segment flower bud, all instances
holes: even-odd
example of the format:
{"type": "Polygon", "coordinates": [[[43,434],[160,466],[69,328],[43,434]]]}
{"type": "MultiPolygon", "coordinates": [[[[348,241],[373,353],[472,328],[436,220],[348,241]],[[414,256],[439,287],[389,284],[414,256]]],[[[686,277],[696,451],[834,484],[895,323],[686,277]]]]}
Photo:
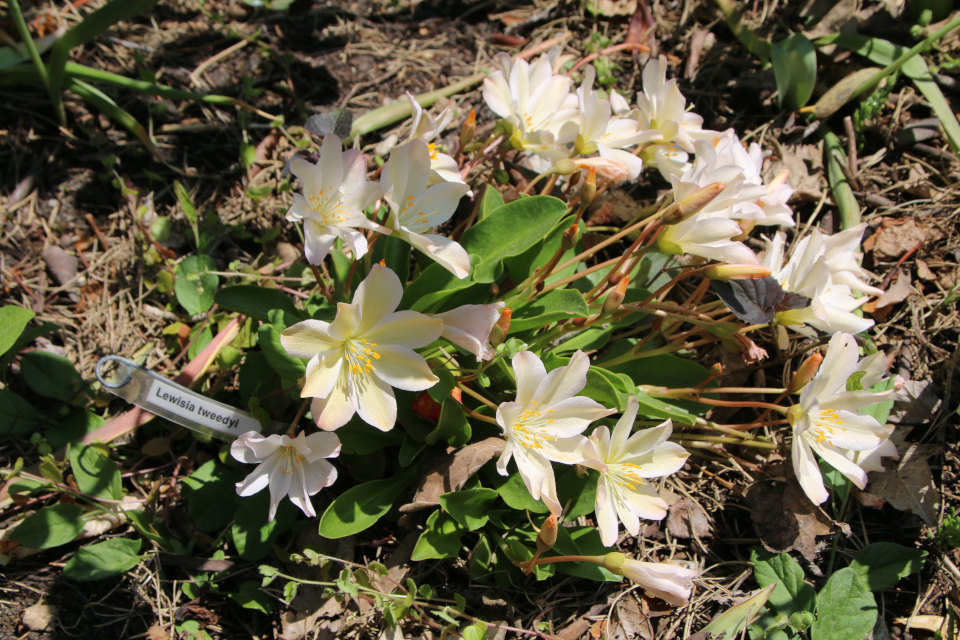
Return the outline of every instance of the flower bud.
{"type": "Polygon", "coordinates": [[[581,232],[578,224],[575,224],[564,231],[561,241],[561,246],[564,253],[574,248],[581,232]]]}
{"type": "Polygon", "coordinates": [[[501,313],[500,317],[491,329],[490,338],[490,343],[494,348],[501,344],[509,333],[510,322],[512,315],[512,310],[506,307],[501,313]]]}
{"type": "Polygon", "coordinates": [[[802,362],[793,376],[788,387],[788,392],[791,394],[799,393],[804,386],[811,381],[824,359],[823,355],[819,353],[815,353],[802,362]]]}
{"type": "Polygon", "coordinates": [[[809,628],[815,621],[815,616],[812,612],[806,611],[798,611],[790,615],[788,624],[797,631],[803,631],[809,628]]]}
{"type": "Polygon", "coordinates": [[[608,317],[618,312],[625,298],[626,290],[630,279],[628,275],[624,275],[617,284],[615,288],[610,291],[604,301],[602,310],[601,317],[608,317]]]}
{"type": "Polygon", "coordinates": [[[568,157],[557,162],[551,169],[551,173],[559,175],[570,175],[577,171],[578,168],[575,162],[568,157]]]}
{"type": "Polygon", "coordinates": [[[756,279],[764,278],[771,275],[771,270],[767,267],[761,265],[739,264],[718,264],[711,266],[704,270],[704,275],[711,279],[724,281],[733,280],[756,279]]]}
{"type": "Polygon", "coordinates": [[[472,109],[466,118],[461,128],[459,136],[460,148],[462,149],[473,140],[476,129],[476,116],[475,109],[472,109]]]}
{"type": "Polygon", "coordinates": [[[557,539],[559,523],[557,515],[551,514],[546,519],[541,527],[536,540],[536,550],[538,556],[552,548],[557,539]]]}
{"type": "Polygon", "coordinates": [[[666,225],[672,225],[683,221],[698,213],[709,204],[726,188],[726,183],[717,182],[708,185],[696,191],[678,202],[674,203],[662,217],[661,222],[666,225]]]}
{"type": "Polygon", "coordinates": [[[588,172],[585,180],[581,188],[580,194],[581,198],[581,207],[592,202],[596,194],[596,169],[591,167],[588,172]]]}
{"type": "Polygon", "coordinates": [[[718,379],[722,377],[723,373],[723,365],[718,362],[710,366],[711,375],[714,379],[718,379]]]}

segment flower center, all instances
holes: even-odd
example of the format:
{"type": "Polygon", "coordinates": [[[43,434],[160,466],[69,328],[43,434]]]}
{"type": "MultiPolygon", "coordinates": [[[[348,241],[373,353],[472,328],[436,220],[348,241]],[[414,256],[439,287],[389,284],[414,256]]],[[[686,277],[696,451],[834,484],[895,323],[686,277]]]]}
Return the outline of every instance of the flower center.
{"type": "Polygon", "coordinates": [[[308,201],[312,209],[321,216],[322,224],[328,225],[346,221],[347,213],[342,207],[340,201],[339,192],[334,192],[333,196],[324,199],[324,189],[320,189],[317,194],[308,197],[308,201]]]}
{"type": "Polygon", "coordinates": [[[280,447],[277,453],[276,465],[280,470],[282,474],[286,475],[297,469],[297,465],[305,460],[304,456],[300,454],[296,446],[289,445],[280,447]]]}
{"type": "MultiPolygon", "coordinates": [[[[513,434],[516,441],[526,448],[533,449],[543,449],[542,441],[550,441],[556,438],[545,434],[540,430],[541,426],[534,423],[543,421],[541,412],[536,409],[536,402],[531,402],[534,408],[525,410],[517,419],[512,426],[513,434]]],[[[548,419],[545,423],[552,423],[554,419],[548,419]]],[[[552,413],[554,409],[549,409],[546,413],[552,413]]]]}
{"type": "Polygon", "coordinates": [[[638,474],[643,465],[627,464],[622,464],[608,465],[608,469],[607,476],[619,484],[635,491],[639,485],[646,484],[646,480],[638,474]]]}
{"type": "Polygon", "coordinates": [[[830,409],[815,412],[811,412],[810,416],[812,425],[813,436],[817,442],[824,443],[829,446],[833,446],[831,438],[835,433],[833,428],[842,425],[844,421],[840,419],[836,410],[830,409]]]}
{"type": "Polygon", "coordinates": [[[378,345],[375,343],[369,343],[363,339],[350,339],[345,342],[344,349],[344,353],[350,372],[357,376],[373,372],[374,368],[374,364],[373,360],[379,360],[381,356],[373,349],[378,345]]]}

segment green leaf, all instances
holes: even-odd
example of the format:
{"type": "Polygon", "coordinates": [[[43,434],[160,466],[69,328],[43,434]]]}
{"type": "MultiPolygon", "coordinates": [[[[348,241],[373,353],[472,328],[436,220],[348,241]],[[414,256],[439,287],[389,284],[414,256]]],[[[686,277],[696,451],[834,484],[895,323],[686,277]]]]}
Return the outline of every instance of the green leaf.
{"type": "Polygon", "coordinates": [[[493,545],[490,540],[488,535],[481,534],[478,542],[470,556],[469,565],[471,579],[482,580],[490,575],[490,565],[493,558],[493,545]]]}
{"type": "Polygon", "coordinates": [[[460,550],[460,539],[464,531],[463,527],[450,515],[437,510],[427,520],[425,530],[419,539],[411,555],[411,560],[416,561],[456,557],[460,550]]]}
{"type": "Polygon", "coordinates": [[[447,396],[443,401],[439,419],[435,430],[427,435],[425,441],[427,445],[433,445],[442,440],[451,446],[462,447],[471,439],[472,429],[464,413],[462,406],[455,398],[447,396]]]}
{"type": "Polygon", "coordinates": [[[564,519],[569,522],[573,521],[580,517],[594,512],[597,486],[599,476],[598,472],[587,470],[582,477],[575,466],[566,466],[556,476],[557,493],[559,502],[564,508],[564,519]]]}
{"type": "Polygon", "coordinates": [[[0,309],[0,355],[4,354],[15,344],[28,323],[35,315],[32,311],[12,305],[6,305],[0,309]]]}
{"type": "MultiPolygon", "coordinates": [[[[8,363],[26,346],[30,344],[37,338],[58,330],[59,326],[53,323],[45,322],[24,332],[14,343],[12,347],[4,354],[0,358],[0,367],[8,363]]],[[[0,323],[2,323],[3,319],[0,319],[0,323]]]]}
{"type": "Polygon", "coordinates": [[[80,391],[84,388],[85,383],[71,361],[64,357],[44,351],[36,350],[24,355],[21,359],[21,374],[26,384],[36,393],[44,397],[53,398],[67,403],[80,391]]]}
{"type": "Polygon", "coordinates": [[[480,261],[471,271],[472,280],[479,283],[493,283],[502,273],[502,263],[504,259],[521,253],[543,239],[567,212],[567,205],[561,200],[548,196],[535,196],[517,200],[496,209],[487,217],[466,231],[459,242],[468,253],[480,257],[480,261]]]}
{"type": "Polygon", "coordinates": [[[709,624],[699,631],[707,638],[716,638],[733,639],[738,637],[740,633],[762,608],[773,589],[771,585],[752,593],[750,597],[717,615],[709,624]]]}
{"type": "MultiPolygon", "coordinates": [[[[557,554],[594,556],[603,555],[616,549],[603,546],[599,532],[595,527],[560,527],[553,551],[557,554]]],[[[600,565],[586,562],[568,562],[556,564],[557,572],[597,581],[621,582],[623,578],[614,574],[600,565]]]]}
{"type": "Polygon", "coordinates": [[[220,530],[233,520],[237,507],[233,497],[236,492],[236,483],[244,479],[242,470],[227,467],[214,459],[208,461],[183,480],[184,494],[187,500],[187,516],[198,531],[211,532],[220,530]]]}
{"type": "Polygon", "coordinates": [[[106,420],[93,412],[85,410],[81,410],[73,413],[61,420],[55,422],[44,434],[48,442],[53,449],[58,449],[80,439],[104,425],[106,420]]]}
{"type": "Polygon", "coordinates": [[[290,528],[300,512],[286,497],[279,504],[273,522],[267,521],[270,498],[269,491],[265,490],[253,496],[244,498],[234,495],[235,502],[238,506],[235,519],[230,531],[232,540],[241,558],[249,562],[259,561],[270,552],[277,537],[290,528]]]}
{"type": "Polygon", "coordinates": [[[69,454],[71,469],[75,477],[79,490],[83,493],[99,498],[114,500],[120,500],[122,496],[122,483],[119,470],[116,465],[95,446],[83,444],[77,444],[71,447],[69,454]]]}
{"type": "Polygon", "coordinates": [[[337,434],[340,438],[341,444],[341,453],[348,454],[365,455],[392,445],[402,444],[405,437],[401,429],[393,429],[387,432],[383,432],[363,421],[357,415],[343,427],[337,430],[337,434]]]}
{"type": "Polygon", "coordinates": [[[262,324],[258,330],[259,344],[271,368],[285,380],[294,381],[305,375],[306,366],[302,360],[288,355],[280,342],[281,334],[272,324],[262,324]]]}
{"type": "Polygon", "coordinates": [[[83,523],[81,519],[84,510],[78,505],[66,503],[60,503],[55,505],[44,507],[35,513],[29,516],[11,532],[9,538],[27,547],[38,549],[49,549],[67,543],[75,539],[83,531],[83,523]]]}
{"type": "Polygon", "coordinates": [[[301,319],[305,319],[303,312],[298,309],[289,296],[276,289],[267,288],[253,285],[233,285],[217,290],[213,300],[221,307],[228,310],[237,312],[267,323],[269,311],[276,309],[283,310],[288,315],[301,319]]]}
{"type": "MultiPolygon", "coordinates": [[[[668,354],[649,357],[642,357],[609,367],[608,371],[628,375],[635,385],[649,385],[675,388],[696,387],[711,375],[709,370],[694,361],[668,354]]],[[[685,412],[698,415],[706,412],[709,407],[701,403],[683,400],[673,400],[664,403],[678,407],[685,412]]],[[[718,385],[713,380],[707,387],[718,385]]],[[[616,342],[610,352],[617,347],[616,342]]]]}
{"type": "Polygon", "coordinates": [[[446,512],[469,531],[474,531],[485,525],[489,519],[489,513],[498,496],[497,491],[485,488],[469,490],[463,490],[444,494],[439,497],[440,504],[446,512]]]}
{"type": "Polygon", "coordinates": [[[852,229],[860,223],[861,213],[857,199],[842,167],[846,164],[847,160],[839,139],[825,124],[820,127],[824,130],[824,161],[827,166],[827,175],[832,197],[840,213],[842,229],[852,229]]]}
{"type": "Polygon", "coordinates": [[[544,295],[523,303],[513,310],[510,326],[511,333],[516,333],[530,329],[536,329],[561,320],[586,317],[590,312],[581,292],[571,289],[554,289],[544,295]]]}
{"type": "Polygon", "coordinates": [[[497,490],[501,498],[510,507],[516,510],[521,511],[527,510],[533,513],[546,513],[550,510],[541,500],[535,500],[527,489],[519,473],[515,473],[508,478],[497,490]]]}
{"type": "Polygon", "coordinates": [[[755,546],[751,551],[751,560],[754,564],[754,576],[760,586],[765,587],[772,584],[776,585],[768,600],[768,604],[776,613],[788,616],[797,611],[814,611],[816,594],[813,587],[804,582],[804,572],[798,563],[787,553],[775,554],[755,546]]]}
{"type": "Polygon", "coordinates": [[[493,212],[505,204],[502,196],[494,186],[488,183],[485,187],[482,195],[478,213],[478,220],[483,220],[493,212]]]}
{"type": "Polygon", "coordinates": [[[861,581],[857,572],[849,567],[834,573],[817,595],[817,619],[810,628],[811,640],[862,640],[871,634],[877,618],[877,608],[874,596],[861,581]]]}
{"type": "Polygon", "coordinates": [[[387,513],[397,498],[418,475],[417,467],[412,467],[408,471],[392,478],[363,483],[348,490],[335,499],[320,518],[319,534],[327,538],[338,539],[361,532],[372,526],[387,513]]]}
{"type": "MultiPolygon", "coordinates": [[[[892,395],[889,399],[863,408],[859,410],[862,413],[874,417],[881,425],[885,425],[895,402],[892,395]]],[[[877,393],[887,391],[894,388],[895,384],[895,380],[891,377],[878,383],[869,389],[868,392],[877,393]]]]}
{"type": "Polygon", "coordinates": [[[179,181],[174,181],[174,190],[179,203],[191,225],[197,225],[197,214],[196,209],[187,190],[179,181]]]}
{"type": "Polygon", "coordinates": [[[66,564],[63,570],[63,577],[78,581],[86,581],[99,580],[120,575],[136,566],[143,558],[138,555],[143,541],[121,538],[115,538],[81,548],[66,564]]]}
{"type": "Polygon", "coordinates": [[[860,577],[870,591],[875,591],[892,588],[905,576],[918,572],[922,569],[928,554],[924,550],[910,548],[891,542],[879,542],[865,546],[857,555],[850,566],[860,577]]]}
{"type": "Polygon", "coordinates": [[[187,311],[191,315],[195,315],[205,312],[210,309],[213,305],[220,276],[208,272],[216,271],[216,264],[210,256],[206,255],[186,257],[179,265],[175,285],[175,293],[178,301],[187,311]]]}
{"type": "Polygon", "coordinates": [[[696,416],[681,408],[649,396],[642,392],[638,391],[634,394],[637,397],[639,404],[638,414],[646,417],[658,419],[671,419],[686,425],[692,425],[696,424],[696,416]]]}
{"type": "Polygon", "coordinates": [[[591,367],[587,373],[585,386],[579,394],[592,399],[609,408],[625,409],[626,396],[619,392],[611,377],[617,375],[595,367],[591,367]]]}
{"type": "Polygon", "coordinates": [[[37,428],[41,421],[41,417],[28,401],[8,389],[0,389],[0,434],[5,436],[26,433],[37,428]]]}
{"type": "Polygon", "coordinates": [[[259,581],[245,581],[241,586],[237,594],[228,594],[231,599],[238,603],[241,607],[258,611],[270,615],[276,608],[276,601],[267,593],[262,590],[259,581]]]}
{"type": "Polygon", "coordinates": [[[68,76],[63,83],[64,88],[74,93],[135,135],[154,156],[159,156],[147,130],[129,113],[123,109],[111,98],[101,90],[78,79],[68,76]]]}
{"type": "MultiPolygon", "coordinates": [[[[399,308],[423,312],[435,312],[455,292],[474,286],[474,282],[469,275],[463,279],[458,278],[443,266],[435,263],[429,266],[415,279],[404,290],[399,308]]],[[[471,260],[471,265],[476,264],[480,259],[474,256],[471,260]]]]}
{"type": "Polygon", "coordinates": [[[770,61],[771,53],[771,45],[769,41],[758,36],[754,32],[743,20],[738,7],[739,3],[734,0],[716,0],[718,6],[724,14],[729,27],[736,37],[747,50],[766,64],[770,61]]]}
{"type": "Polygon", "coordinates": [[[816,50],[808,38],[802,33],[793,33],[782,41],[771,45],[772,62],[777,84],[779,105],[792,110],[802,108],[811,97],[816,80],[817,64],[816,50]]]}

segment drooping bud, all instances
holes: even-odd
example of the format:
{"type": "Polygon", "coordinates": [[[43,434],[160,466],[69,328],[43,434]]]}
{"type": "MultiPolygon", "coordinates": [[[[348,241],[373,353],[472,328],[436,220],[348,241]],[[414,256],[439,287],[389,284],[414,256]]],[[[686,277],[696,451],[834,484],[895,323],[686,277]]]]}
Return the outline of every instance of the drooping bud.
{"type": "Polygon", "coordinates": [[[555,514],[551,514],[546,519],[541,527],[536,540],[536,550],[538,556],[552,548],[556,541],[558,534],[559,523],[558,518],[555,514]]]}
{"type": "Polygon", "coordinates": [[[475,109],[472,109],[466,118],[461,128],[459,136],[460,148],[462,149],[473,140],[476,130],[476,116],[475,109]]]}
{"type": "Polygon", "coordinates": [[[494,348],[501,344],[509,333],[510,322],[512,315],[512,310],[506,307],[501,313],[500,317],[492,328],[490,335],[490,343],[494,348]]]}
{"type": "Polygon", "coordinates": [[[588,172],[585,180],[581,188],[580,194],[581,200],[581,207],[592,202],[596,194],[596,169],[591,167],[588,172]]]}
{"type": "Polygon", "coordinates": [[[559,175],[570,175],[577,171],[578,168],[575,162],[568,157],[557,162],[551,169],[551,173],[559,175]]]}
{"type": "Polygon", "coordinates": [[[731,280],[760,279],[771,275],[771,269],[762,265],[738,264],[717,264],[711,266],[704,270],[704,275],[711,279],[725,281],[731,280]]]}
{"type": "Polygon", "coordinates": [[[561,246],[564,253],[574,248],[580,235],[580,229],[578,224],[575,224],[564,231],[561,241],[561,246]]]}
{"type": "Polygon", "coordinates": [[[726,188],[726,183],[716,182],[701,188],[678,202],[671,205],[661,219],[662,224],[669,225],[677,224],[689,218],[698,213],[709,204],[726,188]]]}
{"type": "Polygon", "coordinates": [[[799,393],[803,387],[810,382],[819,368],[824,358],[820,353],[814,353],[801,363],[791,380],[787,390],[791,394],[799,393]]]}
{"type": "Polygon", "coordinates": [[[625,298],[626,290],[630,279],[628,275],[624,275],[617,284],[615,288],[610,291],[604,301],[602,310],[601,317],[608,317],[618,312],[625,298]]]}

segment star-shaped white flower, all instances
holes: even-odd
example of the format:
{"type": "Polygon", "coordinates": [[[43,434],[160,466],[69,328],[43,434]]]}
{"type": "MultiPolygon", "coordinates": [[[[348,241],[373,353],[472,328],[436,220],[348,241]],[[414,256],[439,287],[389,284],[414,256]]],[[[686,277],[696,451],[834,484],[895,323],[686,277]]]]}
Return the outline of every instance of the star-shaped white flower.
{"type": "Polygon", "coordinates": [[[464,305],[443,313],[427,315],[440,319],[443,323],[443,332],[441,337],[475,355],[477,359],[487,361],[491,359],[495,351],[490,345],[490,334],[493,327],[500,318],[501,312],[505,305],[503,301],[487,305],[464,305]]]}
{"type": "Polygon", "coordinates": [[[286,496],[309,517],[317,517],[309,497],[335,482],[338,470],[323,458],[333,458],[339,455],[341,443],[336,434],[320,432],[307,436],[302,432],[292,439],[286,435],[273,435],[265,437],[253,430],[240,436],[231,445],[231,455],[239,461],[250,464],[260,463],[243,481],[237,484],[237,493],[244,497],[255,494],[268,486],[270,491],[269,521],[274,519],[279,502],[286,496]]]}
{"type": "Polygon", "coordinates": [[[497,410],[496,418],[504,433],[506,444],[497,466],[500,475],[507,475],[507,463],[514,457],[523,480],[533,499],[542,499],[554,515],[559,515],[563,509],[557,498],[555,477],[550,461],[569,464],[597,465],[597,455],[591,442],[581,434],[591,422],[615,412],[588,398],[575,395],[584,388],[589,364],[588,357],[581,351],[577,351],[566,366],[560,367],[548,373],[540,359],[531,352],[517,352],[512,361],[517,383],[516,401],[502,403],[497,410]]]}
{"type": "Polygon", "coordinates": [[[460,278],[465,278],[469,273],[470,266],[468,254],[459,244],[448,238],[432,233],[433,228],[447,221],[455,212],[459,202],[469,189],[466,184],[458,182],[442,182],[428,187],[430,172],[430,154],[426,143],[417,138],[410,142],[394,149],[382,171],[381,178],[385,201],[391,210],[386,225],[392,233],[419,249],[460,278]]]}
{"type": "Polygon", "coordinates": [[[453,117],[453,110],[449,107],[445,108],[438,116],[434,117],[422,108],[412,94],[407,91],[406,96],[411,105],[413,120],[408,142],[418,138],[427,144],[430,160],[430,166],[431,174],[429,184],[435,184],[441,182],[457,182],[464,183],[460,173],[459,165],[454,158],[439,151],[438,146],[433,142],[449,124],[453,117]]]}
{"type": "Polygon", "coordinates": [[[688,603],[692,588],[692,581],[699,576],[699,572],[673,564],[638,561],[628,557],[621,553],[613,552],[604,557],[603,566],[618,575],[624,576],[642,587],[648,592],[675,606],[682,606],[688,603]]]}
{"type": "Polygon", "coordinates": [[[886,367],[886,356],[880,352],[859,362],[857,342],[852,335],[838,332],[831,338],[824,361],[814,378],[801,391],[799,402],[789,409],[788,418],[793,429],[792,462],[800,484],[810,499],[817,505],[829,498],[814,453],[819,456],[862,489],[867,485],[867,472],[855,462],[858,452],[883,453],[882,445],[889,439],[890,434],[874,417],[858,412],[863,408],[887,400],[895,390],[876,393],[863,390],[847,391],[848,382],[855,373],[862,372],[861,385],[865,389],[879,381],[886,367]]]}
{"type": "Polygon", "coordinates": [[[412,311],[394,312],[402,297],[402,285],[393,270],[375,264],[369,275],[357,288],[352,303],[339,303],[336,317],[332,323],[307,319],[288,328],[281,334],[281,344],[290,356],[309,359],[301,397],[315,397],[311,407],[313,418],[321,430],[334,430],[347,423],[356,413],[366,422],[384,431],[392,429],[396,421],[397,410],[393,387],[409,391],[423,391],[438,382],[423,357],[412,350],[426,346],[441,336],[443,321],[412,311]]]}
{"type": "Polygon", "coordinates": [[[323,139],[318,164],[313,164],[303,158],[294,157],[291,162],[291,171],[303,184],[303,194],[294,193],[294,202],[286,216],[287,220],[304,222],[305,254],[309,264],[318,265],[325,258],[337,238],[342,239],[356,259],[367,252],[367,241],[360,229],[374,229],[382,233],[390,232],[367,218],[363,210],[382,196],[379,184],[366,180],[366,163],[360,150],[342,151],[341,139],[330,133],[323,139]]]}
{"type": "Polygon", "coordinates": [[[643,131],[657,130],[660,134],[660,139],[665,143],[675,143],[687,152],[694,152],[694,139],[712,136],[713,132],[702,130],[703,117],[686,110],[686,100],[678,88],[676,79],[666,80],[667,63],[665,56],[660,55],[658,59],[649,61],[644,68],[642,75],[643,89],[637,96],[640,123],[643,131]]]}
{"type": "Polygon", "coordinates": [[[602,543],[608,547],[615,544],[618,536],[618,520],[623,523],[628,532],[635,536],[639,535],[640,519],[661,520],[666,516],[668,505],[647,480],[672,474],[681,468],[689,454],[678,443],[666,442],[673,430],[670,419],[656,427],[640,431],[630,436],[638,409],[637,398],[630,396],[626,409],[611,435],[607,426],[599,426],[590,437],[604,466],[597,488],[595,508],[602,543]]]}

